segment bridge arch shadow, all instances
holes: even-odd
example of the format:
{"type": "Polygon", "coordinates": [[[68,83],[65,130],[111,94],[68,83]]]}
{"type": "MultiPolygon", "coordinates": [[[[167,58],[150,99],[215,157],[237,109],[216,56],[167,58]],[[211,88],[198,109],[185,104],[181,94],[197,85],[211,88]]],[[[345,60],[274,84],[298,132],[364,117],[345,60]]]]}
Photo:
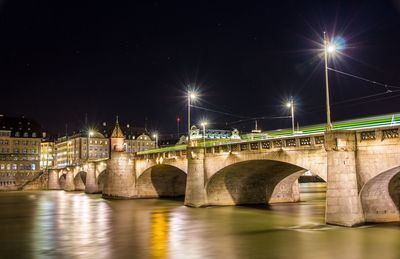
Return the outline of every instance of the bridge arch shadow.
{"type": "Polygon", "coordinates": [[[108,171],[104,170],[98,175],[97,180],[98,188],[98,192],[102,192],[104,187],[104,183],[106,179],[106,176],[107,172],[108,171]]]}
{"type": "Polygon", "coordinates": [[[66,181],[66,174],[61,174],[59,178],[59,181],[60,189],[64,189],[66,181]]]}
{"type": "Polygon", "coordinates": [[[206,185],[206,192],[209,205],[219,205],[262,204],[284,202],[295,202],[300,200],[298,178],[308,170],[296,165],[284,162],[272,160],[249,160],[230,165],[216,172],[209,180],[206,185]]]}
{"type": "Polygon", "coordinates": [[[180,169],[176,167],[169,165],[156,165],[145,170],[137,179],[137,183],[136,183],[138,194],[138,198],[145,198],[168,197],[177,197],[185,195],[186,185],[186,173],[180,169]]]}
{"type": "Polygon", "coordinates": [[[87,174],[87,173],[83,171],[79,171],[75,176],[74,179],[75,190],[78,191],[85,191],[86,178],[87,174]]]}
{"type": "Polygon", "coordinates": [[[361,203],[363,208],[364,216],[366,222],[387,222],[400,221],[400,166],[381,173],[369,180],[363,187],[360,192],[361,203]]]}

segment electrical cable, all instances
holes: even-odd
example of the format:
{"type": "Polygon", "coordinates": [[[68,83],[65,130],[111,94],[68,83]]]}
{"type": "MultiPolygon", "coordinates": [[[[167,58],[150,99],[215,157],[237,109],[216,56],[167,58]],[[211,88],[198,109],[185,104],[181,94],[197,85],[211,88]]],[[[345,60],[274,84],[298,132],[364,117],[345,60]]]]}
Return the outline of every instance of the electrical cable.
{"type": "Polygon", "coordinates": [[[400,89],[400,86],[395,86],[378,82],[365,78],[358,76],[354,75],[341,71],[331,68],[328,67],[327,69],[338,73],[341,74],[361,80],[374,84],[385,87],[386,89],[390,91],[388,88],[395,88],[400,89]]]}

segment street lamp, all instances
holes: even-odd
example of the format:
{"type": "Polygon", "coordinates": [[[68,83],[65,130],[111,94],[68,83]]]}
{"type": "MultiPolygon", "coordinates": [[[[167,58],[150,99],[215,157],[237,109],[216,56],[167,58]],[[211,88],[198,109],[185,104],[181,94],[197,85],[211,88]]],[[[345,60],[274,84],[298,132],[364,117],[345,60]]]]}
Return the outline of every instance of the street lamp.
{"type": "Polygon", "coordinates": [[[204,120],[202,123],[201,121],[201,125],[203,128],[203,142],[205,146],[205,127],[207,124],[206,120],[205,122],[204,120]]]}
{"type": "Polygon", "coordinates": [[[156,143],[156,148],[158,148],[158,135],[157,134],[153,134],[154,139],[155,137],[156,143]]]}
{"type": "Polygon", "coordinates": [[[328,53],[332,53],[336,52],[337,47],[333,44],[328,44],[326,33],[325,31],[324,34],[324,44],[325,72],[326,92],[326,99],[327,119],[327,131],[333,130],[332,129],[332,125],[331,121],[330,108],[329,92],[328,77],[328,67],[327,63],[328,59],[328,53]]]}
{"type": "Polygon", "coordinates": [[[292,131],[293,135],[295,131],[294,128],[294,103],[293,98],[292,96],[287,104],[287,107],[290,108],[291,108],[291,112],[292,124],[292,131]]]}
{"type": "Polygon", "coordinates": [[[190,91],[188,91],[188,143],[187,143],[189,146],[190,142],[190,113],[191,99],[195,100],[194,99],[196,98],[196,94],[194,92],[190,91]]]}

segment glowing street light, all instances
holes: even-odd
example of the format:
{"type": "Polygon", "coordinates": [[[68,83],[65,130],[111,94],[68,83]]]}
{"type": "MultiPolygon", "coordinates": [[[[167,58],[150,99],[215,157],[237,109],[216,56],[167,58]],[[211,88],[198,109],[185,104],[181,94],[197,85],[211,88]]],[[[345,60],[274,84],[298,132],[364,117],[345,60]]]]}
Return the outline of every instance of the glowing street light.
{"type": "Polygon", "coordinates": [[[205,127],[207,124],[206,120],[205,122],[204,120],[202,123],[201,121],[201,125],[203,128],[203,142],[205,146],[205,134],[206,136],[205,131],[205,127]]]}
{"type": "Polygon", "coordinates": [[[188,146],[190,143],[190,114],[191,100],[192,100],[196,99],[196,95],[195,92],[189,91],[188,92],[188,146]]]}
{"type": "Polygon", "coordinates": [[[292,124],[292,131],[293,135],[295,131],[294,130],[294,104],[293,97],[291,97],[289,101],[286,105],[288,108],[291,108],[291,112],[292,124]]]}
{"type": "Polygon", "coordinates": [[[334,44],[328,44],[326,33],[325,31],[324,33],[324,46],[325,66],[325,71],[326,91],[326,99],[327,119],[327,131],[333,130],[332,129],[332,125],[331,121],[330,108],[329,92],[328,75],[328,67],[327,63],[328,57],[328,53],[334,54],[336,52],[337,48],[334,44]]]}
{"type": "Polygon", "coordinates": [[[156,143],[156,148],[158,148],[158,135],[157,134],[153,134],[154,139],[155,137],[156,143]]]}

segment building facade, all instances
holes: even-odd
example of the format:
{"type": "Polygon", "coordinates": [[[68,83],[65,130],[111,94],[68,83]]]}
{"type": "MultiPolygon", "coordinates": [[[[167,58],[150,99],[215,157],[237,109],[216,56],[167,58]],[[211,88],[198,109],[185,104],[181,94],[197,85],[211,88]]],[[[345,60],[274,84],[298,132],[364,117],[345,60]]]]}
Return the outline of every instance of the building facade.
{"type": "Polygon", "coordinates": [[[56,167],[56,155],[54,138],[48,135],[48,133],[44,132],[43,131],[40,146],[40,169],[45,170],[43,169],[48,169],[56,167]]]}
{"type": "Polygon", "coordinates": [[[0,116],[0,189],[16,189],[28,180],[40,173],[41,132],[41,128],[39,124],[33,120],[22,117],[8,117],[0,116]]]}
{"type": "Polygon", "coordinates": [[[132,127],[130,124],[122,125],[117,121],[115,126],[108,126],[104,121],[100,128],[99,132],[101,132],[104,136],[109,137],[114,133],[117,123],[118,125],[118,134],[123,134],[124,138],[124,151],[133,153],[147,150],[156,149],[156,141],[150,137],[150,134],[147,129],[138,127],[132,127]]]}
{"type": "Polygon", "coordinates": [[[79,165],[86,161],[96,161],[105,159],[109,159],[110,142],[108,138],[104,137],[104,135],[96,131],[89,131],[71,135],[73,136],[65,136],[57,139],[55,144],[56,156],[56,166],[59,168],[70,166],[79,165]]]}

